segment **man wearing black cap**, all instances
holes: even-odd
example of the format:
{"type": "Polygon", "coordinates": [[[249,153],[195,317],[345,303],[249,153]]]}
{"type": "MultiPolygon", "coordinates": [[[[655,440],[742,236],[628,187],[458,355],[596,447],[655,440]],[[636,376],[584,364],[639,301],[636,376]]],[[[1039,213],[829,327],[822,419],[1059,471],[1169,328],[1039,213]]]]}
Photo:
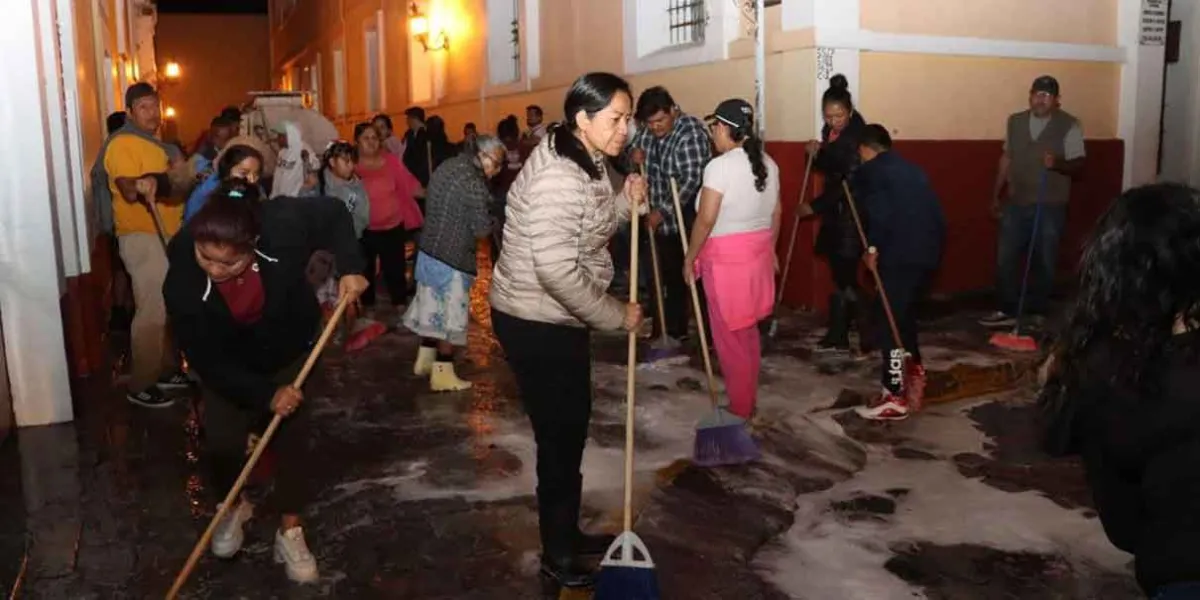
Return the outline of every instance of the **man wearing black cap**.
{"type": "Polygon", "coordinates": [[[1025,307],[1032,315],[1045,314],[1054,279],[1059,241],[1065,224],[1072,177],[1082,169],[1085,157],[1084,139],[1079,120],[1060,108],[1059,84],[1053,76],[1043,75],[1034,80],[1029,94],[1029,109],[1012,115],[1008,119],[1005,143],[994,188],[992,211],[1000,220],[997,262],[997,290],[1000,302],[999,310],[981,320],[986,327],[1012,327],[1019,308],[1023,268],[1029,242],[1034,244],[1025,307]]]}

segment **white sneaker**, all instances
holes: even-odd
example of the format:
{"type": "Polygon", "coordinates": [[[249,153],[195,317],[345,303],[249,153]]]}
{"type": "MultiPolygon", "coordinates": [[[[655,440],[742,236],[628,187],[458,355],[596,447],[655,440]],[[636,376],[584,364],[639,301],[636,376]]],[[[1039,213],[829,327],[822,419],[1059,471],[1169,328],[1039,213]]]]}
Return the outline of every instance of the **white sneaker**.
{"type": "Polygon", "coordinates": [[[297,583],[312,583],[319,579],[318,568],[314,557],[309,550],[304,538],[302,528],[298,526],[292,528],[285,532],[276,532],[274,551],[274,558],[277,563],[284,564],[287,577],[297,583]]]}
{"type": "Polygon", "coordinates": [[[242,547],[244,540],[244,525],[253,515],[253,507],[249,503],[242,501],[225,514],[215,529],[211,541],[210,548],[212,553],[219,558],[229,558],[235,555],[242,547]]]}

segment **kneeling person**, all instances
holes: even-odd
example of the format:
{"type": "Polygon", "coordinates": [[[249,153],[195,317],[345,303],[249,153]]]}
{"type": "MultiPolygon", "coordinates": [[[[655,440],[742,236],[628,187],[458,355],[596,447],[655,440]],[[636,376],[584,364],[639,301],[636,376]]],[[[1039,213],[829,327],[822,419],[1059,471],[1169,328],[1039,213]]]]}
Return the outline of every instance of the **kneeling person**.
{"type": "MultiPolygon", "coordinates": [[[[341,295],[356,298],[368,287],[350,215],[341,205],[324,198],[298,198],[260,204],[260,189],[239,179],[225,182],[169,245],[169,268],[163,290],[168,316],[181,348],[200,382],[205,404],[204,422],[213,491],[221,497],[228,495],[243,465],[248,432],[260,432],[275,414],[286,417],[272,441],[278,458],[273,501],[283,518],[273,546],[276,560],[285,564],[288,577],[296,582],[313,582],[319,577],[316,562],[304,539],[299,516],[310,497],[307,465],[309,412],[301,392],[290,386],[313,346],[322,315],[304,273],[313,252],[328,249],[336,258],[341,295]]],[[[252,506],[242,497],[219,524],[211,540],[214,555],[230,557],[241,549],[244,523],[252,516],[252,506]]]]}
{"type": "Polygon", "coordinates": [[[923,398],[925,375],[918,343],[917,303],[925,292],[939,263],[945,239],[945,222],[938,198],[923,171],[891,150],[892,141],[886,128],[878,124],[867,125],[860,141],[859,152],[862,163],[856,173],[855,189],[859,190],[858,200],[867,218],[867,237],[872,246],[864,258],[869,268],[877,271],[894,316],[903,347],[897,348],[889,327],[880,295],[876,302],[877,339],[883,355],[882,396],[876,405],[860,410],[864,418],[885,420],[905,418],[911,412],[919,409],[923,398]]]}

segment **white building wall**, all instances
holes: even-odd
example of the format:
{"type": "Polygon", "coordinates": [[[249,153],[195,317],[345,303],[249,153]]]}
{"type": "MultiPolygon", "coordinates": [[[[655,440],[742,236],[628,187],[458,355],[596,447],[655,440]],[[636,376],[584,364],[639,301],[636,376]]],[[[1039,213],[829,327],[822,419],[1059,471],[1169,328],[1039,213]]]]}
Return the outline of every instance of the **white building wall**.
{"type": "MultiPolygon", "coordinates": [[[[85,199],[88,157],[83,156],[78,78],[76,43],[76,11],[81,7],[72,0],[10,0],[0,24],[0,89],[30,91],[26,93],[0,94],[0,166],[6,174],[0,181],[0,332],[11,395],[12,409],[18,427],[68,422],[73,416],[62,307],[66,279],[89,272],[91,243],[85,199]]],[[[143,0],[118,1],[126,18],[119,18],[118,40],[127,40],[136,48],[138,67],[153,72],[153,15],[142,12],[143,0]]],[[[105,72],[85,74],[93,82],[105,80],[105,72]]]]}

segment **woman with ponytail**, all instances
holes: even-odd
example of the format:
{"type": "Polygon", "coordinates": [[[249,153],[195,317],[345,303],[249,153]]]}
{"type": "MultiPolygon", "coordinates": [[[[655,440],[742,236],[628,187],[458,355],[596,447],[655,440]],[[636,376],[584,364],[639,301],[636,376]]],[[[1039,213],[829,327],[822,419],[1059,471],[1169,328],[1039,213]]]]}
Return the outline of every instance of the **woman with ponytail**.
{"type": "MultiPolygon", "coordinates": [[[[162,291],[172,331],[199,382],[204,404],[205,449],[210,473],[209,488],[218,499],[227,496],[244,464],[248,433],[260,433],[276,415],[284,418],[270,444],[276,458],[271,512],[280,514],[280,525],[274,534],[274,555],[292,581],[308,584],[319,579],[317,562],[306,543],[300,519],[317,491],[310,468],[311,412],[303,392],[291,386],[317,336],[322,316],[305,272],[313,252],[326,249],[335,256],[339,295],[354,302],[368,286],[351,218],[345,207],[327,198],[286,198],[264,203],[258,186],[237,178],[224,181],[189,223],[171,240],[168,250],[169,265],[162,291]]],[[[218,523],[211,539],[211,551],[218,557],[231,558],[241,550],[245,536],[243,527],[255,512],[249,498],[243,495],[218,523]]]]}
{"type": "Polygon", "coordinates": [[[733,413],[749,420],[755,409],[761,354],[758,322],[771,314],[775,295],[774,273],[777,266],[774,250],[780,224],[779,171],[775,162],[764,152],[763,143],[755,134],[753,108],[742,99],[730,99],[721,103],[709,118],[714,146],[720,154],[706,166],[697,214],[684,264],[684,280],[692,284],[698,277],[702,282],[707,300],[708,321],[733,413]]]}
{"type": "MultiPolygon", "coordinates": [[[[822,109],[825,122],[820,141],[810,141],[808,148],[814,167],[824,175],[824,192],[810,203],[801,203],[797,210],[822,217],[815,249],[816,253],[828,261],[835,289],[829,300],[829,319],[827,331],[818,344],[817,352],[842,358],[850,352],[849,334],[851,322],[857,320],[863,309],[858,282],[859,266],[863,251],[851,213],[845,201],[842,181],[849,180],[860,163],[858,148],[866,122],[855,108],[846,77],[838,73],[829,79],[829,87],[823,94],[822,109]]],[[[867,329],[859,322],[860,333],[867,329]]],[[[860,342],[871,337],[860,335],[860,342]]]]}
{"type": "Polygon", "coordinates": [[[616,192],[606,172],[608,158],[620,155],[627,139],[633,108],[629,84],[619,77],[608,73],[590,73],[576,80],[568,92],[564,105],[565,122],[554,127],[532,152],[509,192],[502,250],[494,271],[490,294],[492,325],[516,378],[525,412],[531,420],[537,445],[537,498],[542,548],[541,573],[564,587],[588,587],[592,582],[592,566],[579,562],[579,555],[602,555],[614,537],[582,534],[578,526],[582,489],[581,462],[589,425],[592,399],[590,329],[637,331],[642,320],[641,306],[607,294],[614,268],[606,246],[620,222],[629,219],[633,207],[644,213],[646,182],[637,175],[626,177],[622,192],[616,192]]]}

